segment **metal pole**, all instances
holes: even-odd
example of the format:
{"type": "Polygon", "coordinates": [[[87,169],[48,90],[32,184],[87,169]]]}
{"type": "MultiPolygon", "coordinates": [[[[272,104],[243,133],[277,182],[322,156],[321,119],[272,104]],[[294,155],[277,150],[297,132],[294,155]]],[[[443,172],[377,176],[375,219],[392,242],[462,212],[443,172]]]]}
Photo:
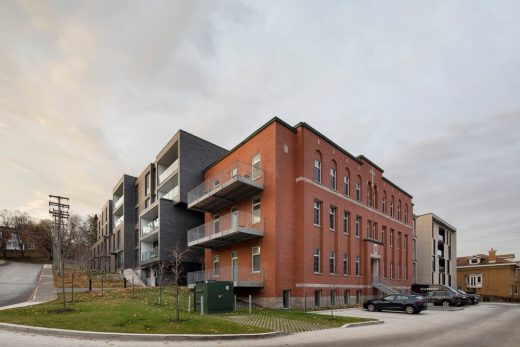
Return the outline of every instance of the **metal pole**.
{"type": "Polygon", "coordinates": [[[253,296],[249,295],[249,314],[253,313],[252,312],[252,297],[253,296]]]}
{"type": "Polygon", "coordinates": [[[71,297],[71,301],[74,302],[74,272],[72,275],[72,280],[71,291],[72,295],[71,297]]]}
{"type": "Polygon", "coordinates": [[[135,299],[135,292],[134,281],[134,277],[136,276],[133,276],[132,279],[132,295],[135,299]]]}
{"type": "Polygon", "coordinates": [[[200,305],[201,309],[200,311],[200,315],[203,315],[204,309],[204,299],[202,295],[200,297],[200,305]]]}
{"type": "Polygon", "coordinates": [[[236,293],[234,296],[234,310],[236,313],[237,309],[237,304],[236,293]]]}
{"type": "Polygon", "coordinates": [[[304,288],[304,313],[306,313],[307,303],[306,295],[306,291],[304,288]]]}
{"type": "Polygon", "coordinates": [[[104,292],[104,285],[103,287],[104,281],[104,276],[101,276],[101,296],[103,296],[104,292]]]}
{"type": "Polygon", "coordinates": [[[188,297],[188,312],[191,313],[191,294],[189,294],[188,297]]]}

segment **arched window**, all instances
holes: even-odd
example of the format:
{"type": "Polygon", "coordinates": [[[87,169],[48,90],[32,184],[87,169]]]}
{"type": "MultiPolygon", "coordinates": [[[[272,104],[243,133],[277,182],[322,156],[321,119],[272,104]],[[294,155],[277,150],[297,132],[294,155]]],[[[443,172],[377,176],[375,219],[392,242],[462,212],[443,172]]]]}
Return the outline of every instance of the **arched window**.
{"type": "Polygon", "coordinates": [[[350,196],[350,174],[348,169],[345,170],[344,183],[344,189],[343,193],[347,196],[350,196]]]}
{"type": "Polygon", "coordinates": [[[401,220],[401,200],[398,200],[398,204],[397,217],[398,220],[401,220]]]}
{"type": "Polygon", "coordinates": [[[386,191],[383,191],[382,204],[382,212],[386,214],[387,213],[386,206],[386,191]]]}
{"type": "Polygon", "coordinates": [[[408,223],[408,206],[409,205],[405,204],[404,215],[404,222],[407,223],[408,223]]]}
{"type": "Polygon", "coordinates": [[[337,166],[335,161],[333,159],[331,163],[330,174],[330,188],[334,190],[337,190],[337,166]]]}
{"type": "Polygon", "coordinates": [[[321,183],[322,181],[322,174],[321,170],[322,162],[322,156],[320,152],[318,151],[316,151],[314,157],[314,180],[317,182],[321,183]]]}
{"type": "Polygon", "coordinates": [[[373,190],[373,196],[372,198],[373,206],[376,210],[379,207],[378,202],[378,190],[377,185],[374,185],[373,190]]]}
{"type": "Polygon", "coordinates": [[[394,217],[394,198],[392,194],[390,204],[390,216],[393,217],[394,217]]]}
{"type": "Polygon", "coordinates": [[[368,206],[372,206],[372,189],[371,182],[367,182],[367,204],[368,206]]]}
{"type": "Polygon", "coordinates": [[[357,201],[361,201],[361,177],[358,175],[356,183],[356,199],[357,201]]]}

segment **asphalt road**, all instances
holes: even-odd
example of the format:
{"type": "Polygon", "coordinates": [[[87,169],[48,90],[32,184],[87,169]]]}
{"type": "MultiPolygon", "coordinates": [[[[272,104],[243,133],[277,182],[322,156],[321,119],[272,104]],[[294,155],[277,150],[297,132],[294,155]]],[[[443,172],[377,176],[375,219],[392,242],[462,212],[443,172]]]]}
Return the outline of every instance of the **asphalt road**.
{"type": "Polygon", "coordinates": [[[38,277],[43,266],[38,264],[18,263],[8,263],[8,264],[0,266],[0,307],[24,302],[30,299],[30,297],[38,282],[38,277]]]}
{"type": "Polygon", "coordinates": [[[249,346],[346,346],[351,347],[362,346],[407,346],[460,347],[464,346],[481,347],[495,346],[514,347],[520,346],[520,330],[518,326],[520,319],[520,305],[506,304],[479,304],[460,311],[426,311],[418,315],[407,315],[403,313],[370,313],[357,309],[341,310],[334,313],[348,316],[371,317],[383,319],[385,324],[351,328],[340,328],[296,334],[274,338],[262,339],[218,341],[179,341],[175,342],[159,341],[124,341],[109,339],[95,339],[46,336],[18,332],[0,331],[0,345],[5,346],[35,345],[56,347],[67,346],[160,346],[249,346]]]}

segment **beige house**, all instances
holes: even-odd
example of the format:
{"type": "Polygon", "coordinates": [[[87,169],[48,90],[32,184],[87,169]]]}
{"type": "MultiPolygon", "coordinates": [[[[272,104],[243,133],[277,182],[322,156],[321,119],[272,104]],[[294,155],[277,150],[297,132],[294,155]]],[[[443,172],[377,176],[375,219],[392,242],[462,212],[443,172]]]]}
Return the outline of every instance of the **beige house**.
{"type": "Polygon", "coordinates": [[[514,254],[507,254],[497,255],[496,250],[490,249],[487,255],[483,254],[479,254],[457,258],[457,266],[459,275],[458,282],[458,287],[463,290],[468,292],[480,294],[485,300],[500,301],[520,301],[520,263],[514,261],[514,254]]]}

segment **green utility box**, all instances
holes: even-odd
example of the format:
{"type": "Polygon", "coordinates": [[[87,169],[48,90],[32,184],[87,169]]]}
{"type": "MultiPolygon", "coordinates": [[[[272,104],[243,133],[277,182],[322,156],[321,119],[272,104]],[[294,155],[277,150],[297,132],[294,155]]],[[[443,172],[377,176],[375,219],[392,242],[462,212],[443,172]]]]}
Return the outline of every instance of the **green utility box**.
{"type": "Polygon", "coordinates": [[[206,314],[220,313],[233,312],[234,306],[234,289],[232,281],[198,281],[195,286],[195,304],[196,312],[201,312],[201,300],[203,304],[203,313],[206,314]]]}

